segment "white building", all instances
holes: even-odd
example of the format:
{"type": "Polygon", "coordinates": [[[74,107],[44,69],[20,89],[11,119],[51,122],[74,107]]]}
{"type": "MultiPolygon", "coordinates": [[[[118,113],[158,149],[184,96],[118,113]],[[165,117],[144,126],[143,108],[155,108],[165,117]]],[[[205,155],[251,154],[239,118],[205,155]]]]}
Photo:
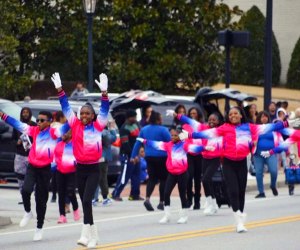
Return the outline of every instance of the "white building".
{"type": "MultiPolygon", "coordinates": [[[[300,36],[300,0],[273,0],[273,32],[274,32],[279,46],[281,61],[282,69],[280,79],[281,83],[285,84],[287,80],[287,73],[292,53],[295,45],[300,36]]],[[[223,4],[224,3],[231,7],[235,6],[239,6],[239,8],[245,12],[255,5],[260,9],[262,13],[266,16],[266,8],[267,0],[223,0],[223,4]]]]}

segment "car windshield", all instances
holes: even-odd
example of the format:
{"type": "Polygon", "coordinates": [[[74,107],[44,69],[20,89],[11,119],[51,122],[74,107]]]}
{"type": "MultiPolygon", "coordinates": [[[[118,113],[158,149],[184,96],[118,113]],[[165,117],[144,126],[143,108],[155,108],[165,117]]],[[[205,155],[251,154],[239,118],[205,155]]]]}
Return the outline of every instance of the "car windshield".
{"type": "Polygon", "coordinates": [[[5,103],[0,103],[0,110],[5,113],[14,118],[19,120],[20,118],[21,107],[13,103],[9,102],[3,102],[5,103]]]}

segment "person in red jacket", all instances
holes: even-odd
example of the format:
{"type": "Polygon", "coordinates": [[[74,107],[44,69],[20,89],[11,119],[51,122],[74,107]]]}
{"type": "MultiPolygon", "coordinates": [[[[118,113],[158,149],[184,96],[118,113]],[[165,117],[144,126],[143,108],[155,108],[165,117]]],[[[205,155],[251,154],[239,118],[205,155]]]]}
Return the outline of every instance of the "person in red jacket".
{"type": "Polygon", "coordinates": [[[65,198],[68,197],[72,204],[73,210],[73,215],[74,221],[78,221],[80,218],[80,214],[77,200],[75,192],[76,176],[76,172],[75,159],[73,154],[72,137],[71,130],[70,130],[62,136],[62,140],[57,144],[54,152],[54,156],[55,162],[57,166],[57,170],[56,179],[58,188],[59,208],[60,217],[57,222],[60,223],[67,223],[65,208],[65,198]]]}
{"type": "Polygon", "coordinates": [[[244,213],[245,197],[248,170],[247,165],[247,156],[254,148],[259,135],[272,131],[278,131],[288,126],[288,122],[280,122],[272,124],[263,124],[261,125],[246,123],[245,115],[240,107],[232,107],[229,111],[226,117],[226,123],[216,128],[206,130],[199,132],[194,132],[190,134],[187,132],[180,133],[180,138],[184,139],[189,137],[194,138],[208,139],[223,136],[223,168],[225,180],[228,188],[230,201],[234,214],[236,225],[236,230],[238,233],[247,231],[244,225],[246,217],[246,214],[244,213]]]}
{"type": "Polygon", "coordinates": [[[143,143],[158,150],[162,150],[167,152],[167,159],[166,166],[168,171],[168,175],[165,186],[164,197],[165,206],[164,209],[165,214],[163,218],[158,222],[161,224],[165,224],[169,222],[171,217],[170,206],[170,197],[173,190],[177,183],[181,202],[180,218],[176,223],[181,224],[187,223],[188,218],[187,211],[189,207],[188,204],[186,192],[187,192],[188,174],[188,166],[187,153],[199,154],[204,150],[212,150],[212,147],[204,147],[201,145],[196,145],[191,143],[191,140],[181,141],[178,135],[181,131],[181,128],[172,127],[170,130],[171,136],[171,141],[169,142],[147,140],[139,137],[136,139],[143,143]]]}
{"type": "Polygon", "coordinates": [[[54,149],[57,143],[57,139],[62,135],[66,126],[63,126],[55,128],[50,127],[52,120],[52,114],[47,111],[40,111],[37,120],[37,126],[31,126],[26,123],[23,123],[1,112],[0,113],[0,117],[6,122],[22,133],[32,137],[33,142],[29,152],[28,161],[29,162],[22,189],[22,197],[25,213],[20,223],[20,227],[25,227],[33,217],[33,214],[31,210],[31,195],[34,189],[35,191],[35,195],[37,219],[37,227],[33,239],[35,241],[42,240],[43,234],[43,229],[42,231],[47,205],[51,173],[50,167],[53,160],[54,149]]]}

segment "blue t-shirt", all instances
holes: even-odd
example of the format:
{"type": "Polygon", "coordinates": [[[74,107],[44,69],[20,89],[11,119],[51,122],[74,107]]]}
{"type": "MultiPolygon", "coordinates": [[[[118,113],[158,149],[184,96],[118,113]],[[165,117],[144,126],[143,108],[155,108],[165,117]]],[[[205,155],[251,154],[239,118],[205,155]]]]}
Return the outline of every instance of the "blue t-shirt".
{"type": "Polygon", "coordinates": [[[268,132],[268,133],[260,135],[258,139],[257,148],[255,154],[256,154],[260,155],[261,151],[264,151],[273,149],[275,146],[274,140],[274,136],[273,132],[268,132]]]}

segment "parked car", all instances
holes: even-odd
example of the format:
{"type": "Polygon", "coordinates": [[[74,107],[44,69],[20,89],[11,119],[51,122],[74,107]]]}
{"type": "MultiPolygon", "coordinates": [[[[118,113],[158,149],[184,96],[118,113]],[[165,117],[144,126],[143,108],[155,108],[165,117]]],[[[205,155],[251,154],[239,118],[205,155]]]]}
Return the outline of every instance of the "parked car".
{"type": "MultiPolygon", "coordinates": [[[[16,142],[13,138],[13,127],[7,124],[0,119],[0,178],[15,178],[14,169],[14,162],[16,146],[16,142]]],[[[0,99],[0,110],[5,113],[12,117],[19,119],[20,117],[21,107],[14,103],[8,100],[0,99]]],[[[35,117],[31,118],[35,121],[35,117]]]]}

